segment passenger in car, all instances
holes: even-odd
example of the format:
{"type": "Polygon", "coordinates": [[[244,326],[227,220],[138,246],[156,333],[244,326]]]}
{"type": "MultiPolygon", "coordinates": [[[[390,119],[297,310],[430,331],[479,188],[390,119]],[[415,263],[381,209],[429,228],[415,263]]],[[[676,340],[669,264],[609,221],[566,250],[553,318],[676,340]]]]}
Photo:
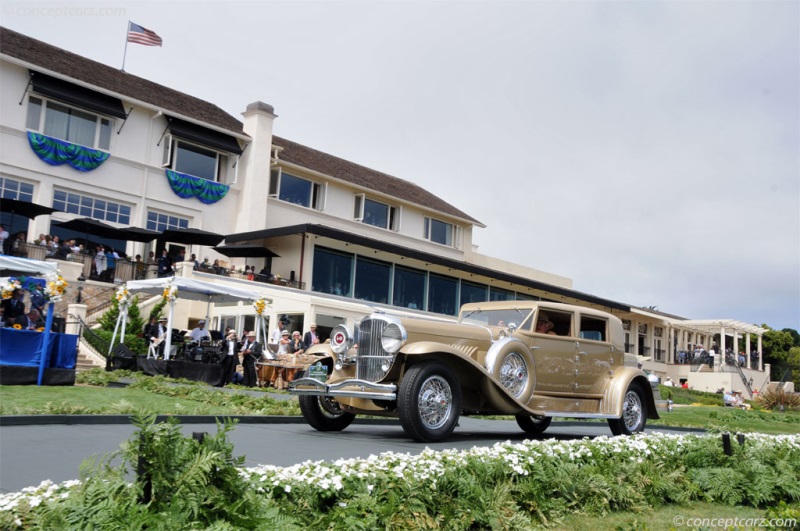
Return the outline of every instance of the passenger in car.
{"type": "Polygon", "coordinates": [[[535,332],[539,333],[551,335],[557,335],[553,330],[555,326],[553,322],[549,318],[548,314],[540,313],[538,318],[536,327],[535,332]]]}

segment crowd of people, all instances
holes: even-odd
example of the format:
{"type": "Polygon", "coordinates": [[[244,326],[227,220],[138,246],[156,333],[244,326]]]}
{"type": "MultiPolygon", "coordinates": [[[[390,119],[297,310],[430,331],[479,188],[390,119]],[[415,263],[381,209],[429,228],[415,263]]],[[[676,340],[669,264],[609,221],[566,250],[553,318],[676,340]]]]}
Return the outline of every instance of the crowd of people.
{"type": "MultiPolygon", "coordinates": [[[[692,349],[678,351],[676,357],[676,364],[701,364],[718,365],[723,362],[718,359],[720,349],[714,342],[708,351],[701,345],[697,345],[692,349]]],[[[748,368],[748,355],[742,350],[737,356],[731,347],[725,349],[724,358],[724,363],[731,366],[736,365],[743,368],[748,368]]],[[[749,358],[749,368],[754,369],[758,369],[760,355],[758,351],[751,351],[749,358]]]]}
{"type": "Polygon", "coordinates": [[[24,297],[24,290],[17,288],[13,290],[10,298],[4,299],[0,302],[0,327],[11,327],[24,330],[42,330],[45,325],[43,317],[45,310],[45,301],[44,296],[39,286],[35,286],[30,295],[30,305],[26,308],[24,297]]]}
{"type": "MultiPolygon", "coordinates": [[[[222,365],[222,386],[231,383],[237,383],[254,388],[258,382],[255,363],[261,361],[276,360],[276,355],[302,355],[310,347],[320,343],[320,338],[317,332],[317,325],[313,322],[303,337],[299,331],[290,332],[286,328],[289,322],[285,319],[280,319],[276,328],[271,335],[269,342],[275,344],[277,352],[273,354],[271,350],[257,340],[255,332],[244,330],[240,337],[234,329],[226,327],[221,341],[213,342],[217,358],[209,361],[219,361],[222,365]],[[235,371],[240,364],[243,369],[242,374],[235,371]]],[[[152,350],[152,355],[158,359],[163,359],[166,335],[169,331],[166,317],[157,318],[153,316],[143,331],[143,337],[152,350]]],[[[206,327],[206,321],[201,318],[195,328],[188,333],[190,351],[205,342],[212,343],[212,338],[219,332],[211,332],[206,327]]]]}

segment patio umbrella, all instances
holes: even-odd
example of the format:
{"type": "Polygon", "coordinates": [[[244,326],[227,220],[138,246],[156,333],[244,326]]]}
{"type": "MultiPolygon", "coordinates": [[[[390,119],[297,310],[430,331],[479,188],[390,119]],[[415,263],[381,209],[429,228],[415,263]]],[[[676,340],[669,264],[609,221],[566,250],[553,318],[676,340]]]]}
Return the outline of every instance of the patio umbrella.
{"type": "Polygon", "coordinates": [[[88,234],[102,238],[119,239],[125,239],[123,233],[118,229],[112,226],[91,218],[77,218],[69,221],[58,223],[56,226],[63,229],[67,229],[83,233],[87,236],[88,241],[88,234]]]}
{"type": "Polygon", "coordinates": [[[123,233],[124,237],[123,239],[142,243],[146,243],[156,239],[163,233],[160,232],[132,226],[130,227],[125,227],[118,229],[123,233]]]}
{"type": "Polygon", "coordinates": [[[224,235],[219,234],[194,228],[187,228],[183,229],[167,229],[157,238],[161,241],[192,245],[215,246],[224,239],[224,235]]]}
{"type": "Polygon", "coordinates": [[[261,245],[251,244],[242,244],[240,245],[227,245],[214,247],[214,250],[228,257],[243,257],[247,258],[252,257],[257,258],[280,257],[277,254],[261,245]]]}
{"type": "Polygon", "coordinates": [[[15,215],[20,215],[28,219],[32,219],[41,215],[47,215],[56,212],[60,212],[60,210],[54,208],[41,205],[31,202],[5,198],[0,198],[0,213],[10,213],[11,216],[8,227],[5,227],[10,233],[13,229],[15,215]]]}
{"type": "Polygon", "coordinates": [[[60,210],[30,202],[5,198],[0,198],[0,213],[6,212],[12,214],[12,223],[13,221],[13,216],[18,214],[27,218],[32,219],[38,216],[50,214],[54,212],[60,212],[60,210]]]}

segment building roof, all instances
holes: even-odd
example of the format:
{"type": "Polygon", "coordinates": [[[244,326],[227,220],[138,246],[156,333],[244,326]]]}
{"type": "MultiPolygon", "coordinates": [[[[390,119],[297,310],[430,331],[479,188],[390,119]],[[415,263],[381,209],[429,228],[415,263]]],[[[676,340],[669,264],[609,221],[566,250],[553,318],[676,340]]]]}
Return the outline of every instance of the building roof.
{"type": "MultiPolygon", "coordinates": [[[[247,136],[243,131],[242,123],[215,105],[200,99],[81,56],[6,28],[0,26],[0,53],[17,59],[31,66],[43,69],[50,73],[58,74],[118,95],[149,104],[164,111],[243,136],[247,136]]],[[[272,143],[282,148],[280,159],[309,169],[357,186],[365,188],[452,216],[483,227],[483,224],[418,185],[299,144],[286,139],[275,136],[272,143]]]]}
{"type": "Polygon", "coordinates": [[[438,197],[419,186],[410,182],[354,163],[302,145],[280,137],[273,136],[273,144],[282,148],[278,156],[279,160],[288,162],[338,179],[356,186],[374,190],[387,196],[393,197],[471,222],[480,226],[485,225],[438,197]]]}
{"type": "Polygon", "coordinates": [[[444,256],[394,244],[386,241],[363,236],[347,231],[318,224],[301,224],[226,235],[226,244],[287,236],[297,234],[311,234],[401,256],[453,269],[543,291],[600,306],[625,312],[631,312],[631,306],[574,290],[573,290],[473,264],[464,261],[451,259],[444,256]]]}
{"type": "Polygon", "coordinates": [[[125,96],[220,129],[232,132],[239,136],[246,136],[243,132],[242,123],[234,117],[211,103],[81,56],[6,28],[0,26],[0,53],[54,73],[92,85],[119,95],[125,96]]]}

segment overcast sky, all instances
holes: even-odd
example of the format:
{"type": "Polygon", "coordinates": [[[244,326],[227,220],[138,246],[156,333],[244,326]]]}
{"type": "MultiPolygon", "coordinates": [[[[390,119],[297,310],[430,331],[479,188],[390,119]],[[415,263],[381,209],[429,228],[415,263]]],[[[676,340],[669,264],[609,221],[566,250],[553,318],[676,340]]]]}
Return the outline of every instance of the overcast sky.
{"type": "Polygon", "coordinates": [[[156,32],[165,40],[162,48],[128,45],[126,71],[215,103],[239,119],[247,104],[259,100],[273,105],[278,116],[275,134],[420,185],[487,225],[473,235],[481,253],[572,278],[577,291],[695,319],[726,319],[800,329],[800,1],[481,2],[477,1],[171,2],[1,2],[2,25],[98,61],[121,68],[128,19],[156,32]]]}

